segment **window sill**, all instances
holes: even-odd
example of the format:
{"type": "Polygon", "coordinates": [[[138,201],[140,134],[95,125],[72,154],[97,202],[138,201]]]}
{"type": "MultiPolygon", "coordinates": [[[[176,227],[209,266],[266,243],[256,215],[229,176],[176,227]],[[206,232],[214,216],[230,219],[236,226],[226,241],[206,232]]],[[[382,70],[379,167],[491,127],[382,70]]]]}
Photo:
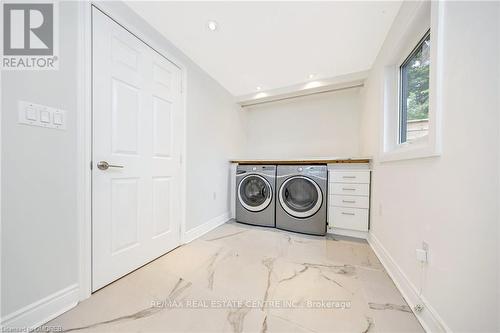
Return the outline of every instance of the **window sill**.
{"type": "Polygon", "coordinates": [[[414,145],[410,146],[399,147],[393,150],[381,153],[379,160],[381,162],[389,162],[405,160],[416,159],[428,158],[433,157],[437,157],[441,155],[441,152],[436,149],[435,147],[431,147],[427,144],[422,144],[418,145],[414,145]]]}

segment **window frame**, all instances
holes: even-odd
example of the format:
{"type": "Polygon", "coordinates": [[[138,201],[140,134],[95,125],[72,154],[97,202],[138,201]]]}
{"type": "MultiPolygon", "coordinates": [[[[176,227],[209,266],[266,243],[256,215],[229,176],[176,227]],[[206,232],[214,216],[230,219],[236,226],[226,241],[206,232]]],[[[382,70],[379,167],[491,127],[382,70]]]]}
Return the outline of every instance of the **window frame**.
{"type": "Polygon", "coordinates": [[[442,151],[441,138],[441,88],[442,78],[443,28],[444,4],[440,2],[415,2],[412,8],[408,10],[405,28],[397,30],[392,36],[388,37],[391,42],[390,47],[391,51],[383,67],[382,112],[380,124],[381,130],[378,160],[384,162],[440,156],[442,151]],[[431,48],[430,52],[429,85],[429,114],[428,135],[421,137],[410,142],[400,143],[400,112],[400,67],[418,46],[427,33],[430,32],[431,48]]]}
{"type": "MultiPolygon", "coordinates": [[[[399,72],[398,95],[399,99],[398,108],[398,145],[409,144],[415,142],[424,141],[428,134],[411,142],[407,141],[407,109],[406,100],[404,99],[405,93],[405,87],[408,87],[405,83],[407,80],[403,73],[403,69],[406,64],[411,60],[421,47],[427,38],[431,36],[431,32],[430,27],[420,39],[416,45],[412,50],[401,63],[399,66],[399,72]],[[403,135],[405,140],[403,142],[403,135]]],[[[433,46],[431,42],[431,52],[433,46]]],[[[432,67],[432,61],[430,66],[432,67]]],[[[430,79],[430,72],[429,77],[430,79]]]]}

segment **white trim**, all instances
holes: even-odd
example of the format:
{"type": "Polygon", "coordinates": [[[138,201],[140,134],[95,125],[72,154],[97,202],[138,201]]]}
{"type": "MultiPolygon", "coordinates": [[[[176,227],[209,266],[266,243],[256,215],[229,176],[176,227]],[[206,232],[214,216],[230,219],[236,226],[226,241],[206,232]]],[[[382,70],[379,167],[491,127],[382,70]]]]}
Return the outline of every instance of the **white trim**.
{"type": "Polygon", "coordinates": [[[339,76],[309,81],[285,87],[239,96],[235,97],[235,102],[244,107],[273,102],[287,99],[340,90],[356,88],[362,87],[368,75],[369,71],[362,71],[339,76]]]}
{"type": "Polygon", "coordinates": [[[229,221],[231,213],[227,212],[223,214],[211,219],[208,221],[184,233],[183,238],[183,244],[189,243],[221,225],[229,221]]]}
{"type": "Polygon", "coordinates": [[[79,56],[78,63],[78,114],[77,131],[78,169],[77,173],[78,179],[78,210],[80,263],[79,264],[79,281],[80,291],[79,300],[83,300],[91,296],[92,266],[92,230],[91,226],[92,220],[91,212],[92,206],[92,174],[90,168],[90,164],[92,160],[92,132],[91,67],[92,23],[91,19],[92,5],[112,18],[179,68],[181,72],[181,105],[184,131],[181,152],[181,223],[179,233],[181,246],[186,226],[186,207],[187,193],[186,189],[187,125],[186,113],[187,97],[187,70],[183,62],[172,55],[160,45],[151,39],[113,9],[113,5],[102,2],[83,1],[79,3],[79,33],[78,52],[79,56]]]}
{"type": "Polygon", "coordinates": [[[50,295],[40,300],[26,306],[2,318],[1,323],[2,327],[21,328],[25,328],[34,329],[67,311],[77,305],[79,297],[79,289],[77,284],[73,284],[50,295]]]}
{"type": "MultiPolygon", "coordinates": [[[[1,206],[2,198],[2,186],[1,188],[2,180],[1,173],[3,163],[2,162],[2,116],[5,112],[0,112],[0,241],[2,238],[2,224],[3,226],[2,219],[2,204],[1,206]]],[[[2,86],[2,72],[0,69],[0,109],[4,110],[2,102],[3,101],[1,88],[2,86]]],[[[0,291],[2,284],[2,258],[2,249],[1,251],[2,246],[0,246],[0,291]]],[[[2,304],[3,302],[0,298],[0,317],[2,312],[2,304]]],[[[2,332],[2,324],[2,320],[0,320],[0,332],[2,332]]]]}
{"type": "MultiPolygon", "coordinates": [[[[4,112],[0,112],[0,241],[2,238],[2,224],[3,226],[2,219],[2,204],[1,206],[2,198],[2,186],[1,188],[2,180],[2,162],[2,120],[4,112]]],[[[3,101],[1,88],[2,86],[2,72],[0,69],[0,109],[4,110],[2,102],[3,101]]],[[[0,291],[2,284],[2,274],[2,249],[1,251],[2,246],[0,246],[0,291]]],[[[3,302],[0,298],[0,318],[2,311],[2,304],[3,302]]],[[[0,322],[0,332],[3,332],[2,327],[3,327],[1,319],[0,322]]]]}
{"type": "Polygon", "coordinates": [[[92,205],[91,200],[92,196],[91,179],[92,176],[90,166],[92,157],[91,153],[92,127],[91,92],[91,22],[90,18],[91,14],[91,7],[88,2],[80,2],[78,6],[78,27],[79,31],[78,54],[78,89],[77,96],[78,100],[77,129],[77,176],[78,189],[77,196],[78,222],[80,250],[79,257],[79,277],[80,301],[90,297],[91,293],[91,251],[92,247],[91,240],[91,209],[92,205]]]}
{"type": "Polygon", "coordinates": [[[423,304],[424,308],[422,312],[413,312],[426,332],[452,332],[448,325],[443,320],[436,311],[423,296],[419,294],[418,290],[415,285],[411,282],[403,271],[389,253],[382,245],[380,241],[371,233],[370,233],[367,239],[369,244],[402,295],[413,311],[413,307],[418,304],[423,304]]]}
{"type": "Polygon", "coordinates": [[[408,20],[407,29],[401,33],[397,42],[393,45],[394,55],[384,69],[383,102],[381,122],[382,132],[379,159],[383,162],[440,156],[442,152],[441,134],[442,115],[441,99],[442,91],[441,86],[443,78],[442,72],[443,46],[444,31],[443,33],[444,4],[440,2],[428,2],[424,1],[417,4],[408,20]],[[407,144],[398,144],[399,86],[399,65],[413,49],[418,42],[425,34],[430,28],[431,46],[430,86],[429,99],[429,133],[424,139],[407,144]]]}
{"type": "Polygon", "coordinates": [[[402,147],[383,153],[380,158],[380,162],[387,162],[403,160],[416,159],[424,158],[437,157],[441,155],[434,147],[428,146],[430,145],[427,141],[423,144],[410,145],[406,147],[402,147]]]}
{"type": "MultiPolygon", "coordinates": [[[[98,9],[108,16],[138,38],[143,42],[152,48],[167,59],[184,72],[187,70],[183,62],[178,59],[158,43],[145,34],[138,28],[124,17],[118,13],[113,9],[113,3],[105,1],[92,1],[87,3],[88,5],[96,7],[98,9]]],[[[157,30],[153,28],[151,29],[157,30]]]]}
{"type": "Polygon", "coordinates": [[[367,239],[368,237],[368,232],[366,231],[353,230],[340,228],[332,227],[328,227],[327,229],[327,233],[330,234],[344,236],[352,237],[362,239],[367,239]]]}

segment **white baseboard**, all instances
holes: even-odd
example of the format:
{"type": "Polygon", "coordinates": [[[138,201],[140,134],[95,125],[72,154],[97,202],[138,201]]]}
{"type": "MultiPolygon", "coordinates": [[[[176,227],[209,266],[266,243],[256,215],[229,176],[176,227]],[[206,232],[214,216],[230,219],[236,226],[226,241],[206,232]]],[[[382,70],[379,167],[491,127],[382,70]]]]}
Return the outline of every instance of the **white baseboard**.
{"type": "Polygon", "coordinates": [[[227,212],[214,218],[204,223],[199,226],[185,232],[183,236],[183,243],[185,244],[190,242],[198,238],[212,230],[217,227],[227,222],[230,218],[231,212],[227,212]]]}
{"type": "Polygon", "coordinates": [[[368,232],[366,231],[361,231],[345,229],[332,227],[327,228],[327,233],[330,234],[345,236],[363,239],[367,239],[368,237],[368,232]]]}
{"type": "Polygon", "coordinates": [[[56,292],[42,299],[20,309],[2,318],[1,323],[1,327],[10,328],[34,329],[53,319],[77,305],[79,298],[79,289],[77,284],[74,284],[56,292]]]}
{"type": "Polygon", "coordinates": [[[451,330],[444,322],[433,307],[428,302],[424,297],[419,295],[418,289],[411,282],[380,242],[374,235],[370,233],[367,239],[369,244],[393,281],[412,310],[415,305],[420,304],[424,305],[424,310],[418,313],[414,312],[415,315],[426,332],[451,332],[451,330]]]}

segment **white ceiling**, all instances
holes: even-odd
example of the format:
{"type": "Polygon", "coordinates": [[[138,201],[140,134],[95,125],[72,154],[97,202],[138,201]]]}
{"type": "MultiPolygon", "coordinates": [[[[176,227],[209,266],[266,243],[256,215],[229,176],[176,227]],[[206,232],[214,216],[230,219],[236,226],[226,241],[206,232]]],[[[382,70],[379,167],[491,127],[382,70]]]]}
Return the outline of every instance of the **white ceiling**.
{"type": "Polygon", "coordinates": [[[264,90],[274,89],[309,81],[308,74],[315,74],[315,78],[328,78],[370,69],[402,2],[353,1],[323,2],[179,2],[157,1],[135,1],[126,3],[235,96],[255,93],[257,85],[264,90]],[[218,30],[212,33],[206,25],[209,20],[215,20],[218,24],[218,30]]]}

